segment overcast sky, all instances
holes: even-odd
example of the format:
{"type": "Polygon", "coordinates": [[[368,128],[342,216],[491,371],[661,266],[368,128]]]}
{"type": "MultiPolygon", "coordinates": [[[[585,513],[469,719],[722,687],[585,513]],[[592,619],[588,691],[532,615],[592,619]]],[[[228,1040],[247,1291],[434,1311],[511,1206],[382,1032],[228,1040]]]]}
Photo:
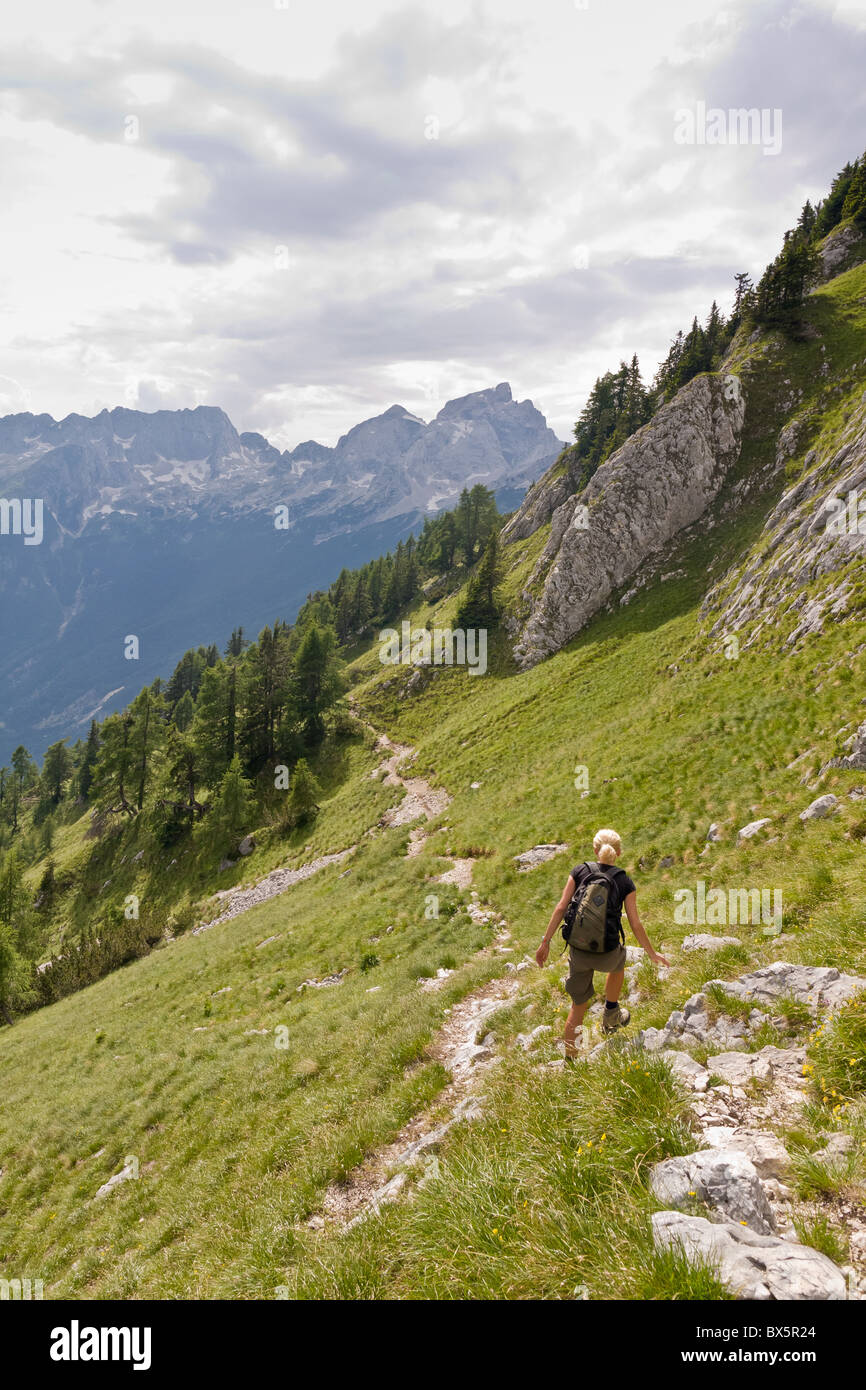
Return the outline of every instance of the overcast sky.
{"type": "Polygon", "coordinates": [[[0,412],[94,413],[103,408],[220,405],[240,429],[259,430],[284,448],[312,437],[330,444],[351,425],[398,402],[427,419],[449,398],[508,379],[518,400],[530,396],[565,438],[596,376],[636,350],[650,378],[677,328],[706,313],[714,295],[727,310],[735,271],[761,272],[807,197],[821,197],[835,171],[866,148],[866,1],[696,0],[275,0],[50,0],[37,6],[5,7],[0,73],[4,255],[0,267],[0,412]],[[761,142],[684,143],[682,114],[702,102],[709,108],[765,108],[774,136],[761,142]]]}

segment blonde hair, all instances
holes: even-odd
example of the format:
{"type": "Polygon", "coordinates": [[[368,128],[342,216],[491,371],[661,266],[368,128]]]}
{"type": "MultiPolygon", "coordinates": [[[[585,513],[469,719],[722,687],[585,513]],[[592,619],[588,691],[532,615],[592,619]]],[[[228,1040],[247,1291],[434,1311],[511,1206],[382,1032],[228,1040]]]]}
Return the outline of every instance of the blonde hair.
{"type": "Polygon", "coordinates": [[[620,837],[616,831],[611,829],[601,829],[596,832],[593,841],[593,847],[598,863],[613,864],[618,856],[623,851],[620,837]]]}

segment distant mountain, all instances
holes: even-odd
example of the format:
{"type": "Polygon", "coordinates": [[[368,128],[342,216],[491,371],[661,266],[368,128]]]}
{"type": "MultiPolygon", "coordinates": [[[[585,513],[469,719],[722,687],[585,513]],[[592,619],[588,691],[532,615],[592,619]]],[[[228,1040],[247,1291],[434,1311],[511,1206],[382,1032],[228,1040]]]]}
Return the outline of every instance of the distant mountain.
{"type": "Polygon", "coordinates": [[[231,628],[241,623],[253,634],[277,615],[291,619],[309,591],[332,580],[344,564],[361,564],[409,533],[425,513],[453,505],[463,487],[480,481],[496,492],[502,506],[514,507],[563,446],[531,401],[515,402],[507,382],[449,402],[429,424],[398,405],[350,429],[333,448],[309,441],[282,452],[257,432],[238,434],[227,415],[216,407],[147,413],[119,407],[90,418],[74,414],[58,422],[49,415],[19,414],[0,418],[0,497],[43,500],[43,543],[25,546],[23,535],[0,534],[0,678],[4,692],[0,721],[0,762],[22,741],[36,754],[61,736],[80,737],[90,717],[121,706],[146,682],[169,671],[188,646],[226,639],[231,628]],[[139,637],[140,659],[124,659],[124,638],[139,637]]]}

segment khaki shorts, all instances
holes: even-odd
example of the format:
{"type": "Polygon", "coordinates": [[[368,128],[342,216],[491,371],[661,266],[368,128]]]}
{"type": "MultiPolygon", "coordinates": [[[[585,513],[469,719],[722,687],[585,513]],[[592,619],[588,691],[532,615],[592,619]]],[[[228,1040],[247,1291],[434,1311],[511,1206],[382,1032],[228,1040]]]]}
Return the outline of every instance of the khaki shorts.
{"type": "Polygon", "coordinates": [[[594,971],[607,974],[625,969],[627,958],[625,946],[620,944],[612,950],[601,954],[569,948],[569,971],[565,984],[566,990],[575,1005],[580,1005],[590,1000],[594,996],[593,977],[594,971]]]}

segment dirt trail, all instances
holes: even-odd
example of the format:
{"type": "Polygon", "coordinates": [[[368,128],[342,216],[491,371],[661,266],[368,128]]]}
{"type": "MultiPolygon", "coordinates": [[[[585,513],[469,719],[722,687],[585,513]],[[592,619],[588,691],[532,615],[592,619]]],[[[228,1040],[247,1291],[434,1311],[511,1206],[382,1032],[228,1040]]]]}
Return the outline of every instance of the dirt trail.
{"type": "Polygon", "coordinates": [[[350,1228],[396,1198],[405,1187],[414,1164],[429,1165],[447,1132],[461,1121],[471,1121],[482,1114],[482,1106],[476,1094],[482,1076],[498,1059],[484,1024],[517,993],[519,981],[515,974],[493,980],[476,990],[449,1009],[444,1022],[427,1051],[427,1058],[440,1062],[451,1074],[452,1080],[427,1109],[407,1123],[392,1143],[372,1153],[343,1183],[332,1185],[326,1192],[321,1213],[306,1222],[311,1229],[324,1229],[330,1220],[350,1228]],[[435,1119],[445,1109],[448,1113],[443,1119],[435,1119]]]}
{"type": "MultiPolygon", "coordinates": [[[[417,757],[416,750],[408,745],[395,744],[384,734],[367,725],[376,738],[376,748],[387,754],[370,775],[390,787],[403,786],[407,794],[398,805],[386,811],[377,826],[372,827],[366,834],[376,834],[380,829],[406,825],[421,819],[429,821],[442,813],[452,799],[444,789],[432,787],[424,778],[403,776],[398,770],[401,764],[417,757]]],[[[214,917],[196,927],[191,934],[196,935],[236,917],[305,880],[321,870],[350,856],[359,847],[354,844],[340,851],[320,856],[298,868],[279,867],[251,885],[221,890],[213,895],[218,902],[226,902],[226,906],[214,917]]],[[[451,872],[457,877],[444,876],[438,881],[456,883],[465,888],[471,883],[471,860],[454,860],[451,872]]],[[[408,856],[419,854],[427,837],[420,825],[411,832],[408,856]]]]}

